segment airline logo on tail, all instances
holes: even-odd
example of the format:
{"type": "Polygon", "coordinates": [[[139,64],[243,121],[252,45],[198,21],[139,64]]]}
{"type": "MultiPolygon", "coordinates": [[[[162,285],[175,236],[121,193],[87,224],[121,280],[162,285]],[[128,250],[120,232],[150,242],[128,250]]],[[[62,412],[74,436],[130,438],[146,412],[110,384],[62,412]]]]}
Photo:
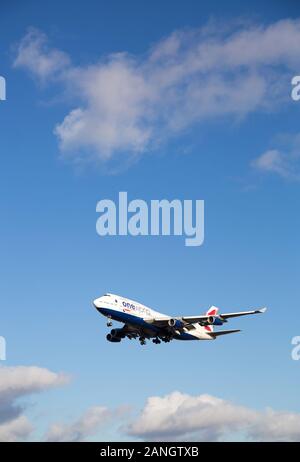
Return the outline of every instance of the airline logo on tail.
{"type": "MultiPolygon", "coordinates": [[[[206,313],[207,316],[216,316],[219,310],[220,309],[214,306],[212,306],[206,313]]],[[[207,332],[213,332],[213,326],[209,325],[208,325],[204,327],[207,332]]]]}

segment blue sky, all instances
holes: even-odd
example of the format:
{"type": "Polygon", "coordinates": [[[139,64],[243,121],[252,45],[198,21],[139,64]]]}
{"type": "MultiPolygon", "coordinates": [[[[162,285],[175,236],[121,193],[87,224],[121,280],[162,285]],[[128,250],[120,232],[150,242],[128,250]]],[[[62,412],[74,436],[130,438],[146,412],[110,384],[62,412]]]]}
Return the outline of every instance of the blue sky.
{"type": "MultiPolygon", "coordinates": [[[[145,68],[152,70],[148,51],[176,31],[198,30],[211,25],[213,38],[218,36],[221,25],[226,30],[218,43],[223,47],[234,30],[248,30],[252,27],[267,27],[283,19],[297,21],[296,2],[253,2],[243,6],[238,2],[206,2],[113,2],[79,1],[70,9],[69,1],[52,2],[42,7],[36,1],[22,2],[15,1],[3,6],[0,21],[0,73],[7,81],[7,101],[0,103],[1,163],[0,177],[1,241],[1,315],[0,334],[7,339],[7,360],[1,367],[36,366],[71,375],[69,385],[26,397],[26,415],[35,428],[29,439],[40,439],[53,422],[71,422],[93,406],[105,406],[110,409],[129,404],[133,416],[139,413],[148,397],[167,395],[175,391],[194,396],[209,394],[255,410],[271,409],[299,413],[299,363],[291,360],[291,338],[299,334],[299,188],[298,161],[300,104],[290,98],[292,76],[300,73],[299,53],[284,61],[290,47],[282,52],[282,59],[252,73],[273,87],[251,108],[251,99],[259,98],[256,83],[244,89],[251,94],[242,109],[238,108],[240,95],[230,95],[226,113],[216,109],[191,115],[187,108],[172,107],[167,99],[163,108],[154,104],[153,139],[140,148],[137,161],[132,160],[133,146],[131,137],[122,152],[108,143],[81,146],[79,155],[74,141],[63,150],[54,130],[76,106],[89,107],[90,100],[81,101],[74,82],[62,64],[58,74],[43,74],[26,61],[15,65],[20,43],[31,26],[46,36],[48,50],[57,49],[73,63],[65,66],[83,76],[90,65],[104,66],[112,53],[126,52],[135,62],[132,69],[135,78],[145,68]],[[175,342],[158,347],[150,344],[143,348],[129,340],[115,346],[107,342],[105,320],[91,307],[91,300],[108,291],[124,295],[168,314],[201,314],[213,303],[226,312],[268,305],[269,312],[264,317],[232,321],[232,328],[242,328],[243,334],[221,338],[216,342],[175,342]],[[119,191],[128,191],[129,199],[205,199],[205,241],[202,247],[185,247],[181,237],[122,237],[100,238],[95,231],[97,201],[106,198],[116,200],[119,191]],[[184,123],[182,129],[169,129],[174,114],[183,115],[184,123]],[[257,160],[270,151],[277,153],[264,168],[257,160]]],[[[88,438],[101,439],[127,439],[129,435],[119,430],[120,422],[113,421],[88,438]]],[[[230,68],[223,81],[231,90],[238,73],[241,84],[244,70],[230,68]]],[[[208,84],[223,71],[215,63],[206,80],[208,84]]],[[[195,50],[194,40],[207,40],[205,36],[188,39],[184,46],[195,50]]],[[[246,69],[245,82],[254,69],[255,63],[246,69]]],[[[130,66],[125,56],[121,71],[130,66]]],[[[180,93],[183,87],[180,81],[174,91],[180,93]]],[[[178,56],[179,61],[185,58],[186,49],[178,56]]],[[[143,107],[134,103],[132,108],[143,111],[143,107]]]]}

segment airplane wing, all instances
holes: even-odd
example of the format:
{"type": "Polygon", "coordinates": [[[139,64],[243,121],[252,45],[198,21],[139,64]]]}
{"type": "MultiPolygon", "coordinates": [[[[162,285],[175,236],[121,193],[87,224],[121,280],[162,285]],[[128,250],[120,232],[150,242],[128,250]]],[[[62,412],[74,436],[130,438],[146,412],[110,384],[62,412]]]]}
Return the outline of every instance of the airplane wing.
{"type": "MultiPolygon", "coordinates": [[[[248,315],[263,313],[267,310],[267,308],[264,308],[260,309],[241,312],[229,313],[221,314],[217,316],[218,318],[224,322],[228,322],[226,320],[234,317],[238,317],[248,315]]],[[[204,315],[200,316],[191,316],[183,317],[182,320],[189,323],[199,323],[201,324],[207,322],[209,317],[211,316],[204,315]]]]}
{"type": "MultiPolygon", "coordinates": [[[[144,320],[150,324],[152,324],[158,327],[162,327],[163,328],[168,326],[169,324],[170,317],[160,317],[158,318],[144,318],[144,320]]],[[[175,318],[178,319],[182,319],[180,318],[175,318]]]]}
{"type": "MultiPolygon", "coordinates": [[[[206,325],[209,323],[209,319],[213,316],[207,315],[201,315],[199,316],[186,316],[173,318],[167,317],[163,317],[152,319],[144,319],[149,323],[162,328],[170,326],[180,328],[193,324],[198,323],[201,325],[206,325]]],[[[264,313],[268,308],[263,308],[261,309],[247,311],[221,314],[216,316],[217,319],[220,320],[220,324],[226,323],[228,319],[235,317],[239,317],[248,315],[264,313]]]]}

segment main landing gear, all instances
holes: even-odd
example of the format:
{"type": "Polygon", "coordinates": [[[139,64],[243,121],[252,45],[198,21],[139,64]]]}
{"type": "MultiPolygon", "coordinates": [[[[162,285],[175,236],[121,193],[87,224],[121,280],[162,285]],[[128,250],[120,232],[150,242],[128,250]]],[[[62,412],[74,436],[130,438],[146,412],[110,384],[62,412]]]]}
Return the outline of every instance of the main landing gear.
{"type": "Polygon", "coordinates": [[[155,344],[160,344],[161,342],[158,337],[155,338],[151,341],[155,344]]]}
{"type": "Polygon", "coordinates": [[[140,337],[140,339],[139,340],[141,345],[146,345],[146,341],[144,337],[140,337]]]}

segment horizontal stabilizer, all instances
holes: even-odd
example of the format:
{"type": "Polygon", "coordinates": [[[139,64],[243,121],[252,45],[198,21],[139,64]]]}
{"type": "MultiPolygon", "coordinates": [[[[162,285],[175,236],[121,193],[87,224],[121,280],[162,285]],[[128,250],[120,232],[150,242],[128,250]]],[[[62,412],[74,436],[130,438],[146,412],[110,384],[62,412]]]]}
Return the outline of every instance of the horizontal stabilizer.
{"type": "Polygon", "coordinates": [[[210,332],[210,333],[207,332],[210,336],[214,338],[218,336],[234,333],[242,331],[238,329],[234,329],[236,330],[226,330],[214,332],[210,332]]]}

